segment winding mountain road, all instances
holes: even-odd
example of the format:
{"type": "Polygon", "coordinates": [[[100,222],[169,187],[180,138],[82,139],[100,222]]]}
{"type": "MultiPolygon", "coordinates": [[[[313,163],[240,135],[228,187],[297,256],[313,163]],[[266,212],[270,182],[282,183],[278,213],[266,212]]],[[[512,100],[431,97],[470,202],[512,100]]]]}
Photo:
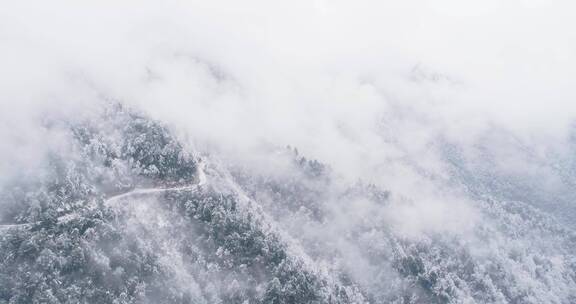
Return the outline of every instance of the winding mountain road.
{"type": "MultiPolygon", "coordinates": [[[[207,180],[206,175],[204,172],[205,164],[200,161],[197,174],[198,182],[195,184],[175,187],[163,188],[135,188],[129,191],[116,195],[111,196],[105,199],[104,203],[108,206],[112,206],[117,203],[121,201],[126,199],[140,196],[144,196],[166,192],[171,191],[196,190],[199,190],[202,185],[206,184],[207,180]]],[[[32,227],[32,223],[24,223],[22,224],[0,224],[0,232],[1,232],[13,229],[20,229],[32,227]]],[[[60,216],[59,220],[63,217],[67,216],[65,215],[61,217],[60,216]]]]}
{"type": "MultiPolygon", "coordinates": [[[[196,190],[198,190],[200,186],[200,183],[189,186],[185,186],[166,188],[136,188],[130,191],[116,195],[110,197],[105,200],[105,205],[109,206],[113,206],[123,200],[130,198],[155,194],[171,191],[196,190]]],[[[22,224],[0,224],[0,232],[13,229],[20,229],[32,227],[32,223],[24,223],[22,224]]],[[[65,217],[66,215],[59,218],[65,217]]]]}

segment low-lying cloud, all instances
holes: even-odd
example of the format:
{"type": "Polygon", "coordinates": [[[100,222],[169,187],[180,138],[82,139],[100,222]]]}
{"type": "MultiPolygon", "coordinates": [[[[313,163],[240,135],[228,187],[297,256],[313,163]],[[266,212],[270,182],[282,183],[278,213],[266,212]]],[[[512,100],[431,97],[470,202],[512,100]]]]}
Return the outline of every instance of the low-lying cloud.
{"type": "MultiPolygon", "coordinates": [[[[515,176],[540,170],[530,159],[513,163],[514,156],[496,141],[478,144],[496,130],[502,130],[537,155],[565,154],[576,109],[573,72],[576,68],[576,38],[572,30],[576,25],[570,13],[575,7],[570,1],[436,1],[412,0],[399,3],[376,1],[319,1],[251,1],[240,4],[230,1],[154,1],[86,2],[59,1],[39,4],[28,1],[6,4],[0,15],[1,157],[8,161],[0,167],[3,177],[24,167],[51,145],[55,137],[45,136],[40,118],[49,113],[72,117],[90,112],[99,102],[113,100],[129,104],[168,124],[198,149],[253,166],[274,147],[296,146],[303,155],[322,160],[349,183],[360,179],[381,185],[400,197],[422,202],[432,199],[429,226],[441,227],[450,213],[437,187],[451,178],[440,147],[446,142],[461,146],[465,155],[475,155],[479,145],[504,162],[505,171],[515,176]],[[432,216],[436,210],[444,215],[432,216]]],[[[399,210],[406,213],[414,231],[424,224],[417,212],[403,205],[399,210]]]]}

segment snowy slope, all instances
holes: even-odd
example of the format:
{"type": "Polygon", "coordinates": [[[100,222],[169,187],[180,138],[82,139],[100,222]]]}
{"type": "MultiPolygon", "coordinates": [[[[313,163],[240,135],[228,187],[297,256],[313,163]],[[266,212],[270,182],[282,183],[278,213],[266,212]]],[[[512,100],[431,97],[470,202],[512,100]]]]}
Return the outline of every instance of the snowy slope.
{"type": "Polygon", "coordinates": [[[428,213],[412,218],[414,208],[422,206],[409,199],[391,199],[395,194],[363,181],[350,185],[341,182],[326,164],[304,158],[290,147],[272,154],[284,166],[282,172],[254,170],[207,156],[200,157],[180,143],[162,124],[117,104],[110,104],[94,119],[51,124],[45,128],[56,128],[68,135],[73,143],[65,154],[52,154],[46,166],[46,174],[31,180],[14,179],[12,187],[3,188],[2,198],[5,209],[0,231],[0,301],[7,303],[388,303],[571,303],[576,301],[576,234],[526,202],[506,200],[486,190],[480,198],[474,191],[469,208],[479,218],[461,231],[441,228],[415,232],[403,228],[403,221],[421,221],[425,229],[428,213]]]}

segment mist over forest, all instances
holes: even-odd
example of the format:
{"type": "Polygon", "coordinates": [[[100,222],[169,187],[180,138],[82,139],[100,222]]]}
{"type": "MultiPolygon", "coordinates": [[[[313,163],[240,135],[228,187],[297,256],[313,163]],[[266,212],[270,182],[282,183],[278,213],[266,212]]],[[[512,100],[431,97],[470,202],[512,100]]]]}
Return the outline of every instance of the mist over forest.
{"type": "Polygon", "coordinates": [[[575,3],[562,0],[538,0],[272,1],[178,0],[156,1],[0,1],[0,304],[33,303],[504,303],[576,303],[576,77],[575,3]]]}

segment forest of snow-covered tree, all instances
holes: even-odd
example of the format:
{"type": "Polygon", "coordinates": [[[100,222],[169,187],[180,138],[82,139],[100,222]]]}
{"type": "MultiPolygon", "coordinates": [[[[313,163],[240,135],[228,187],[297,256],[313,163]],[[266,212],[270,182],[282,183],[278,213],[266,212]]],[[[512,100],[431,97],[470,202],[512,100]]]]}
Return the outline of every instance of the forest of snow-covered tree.
{"type": "Polygon", "coordinates": [[[229,1],[132,1],[75,3],[63,0],[43,4],[26,0],[0,5],[0,304],[17,303],[458,303],[576,303],[576,114],[573,72],[576,68],[573,4],[562,0],[455,1],[347,1],[332,0],[279,2],[252,0],[243,5],[229,1]]]}
{"type": "Polygon", "coordinates": [[[513,200],[528,194],[511,191],[523,187],[523,181],[503,180],[486,172],[471,174],[460,161],[455,148],[445,154],[455,173],[447,183],[458,184],[470,199],[469,206],[448,205],[442,212],[468,217],[474,211],[474,223],[453,223],[448,214],[445,225],[458,225],[461,230],[441,226],[427,231],[410,231],[403,221],[423,220],[422,227],[439,206],[431,202],[426,206],[406,198],[392,199],[389,190],[361,180],[351,184],[343,183],[325,163],[307,159],[291,147],[271,149],[267,161],[275,163],[273,168],[256,171],[247,166],[231,165],[199,154],[179,141],[166,126],[117,103],[107,103],[89,117],[64,121],[55,117],[45,119],[42,126],[51,135],[66,139],[67,145],[51,148],[33,175],[16,173],[2,188],[2,221],[0,225],[0,299],[7,303],[243,303],[444,303],[452,302],[508,303],[568,303],[574,300],[576,269],[576,236],[571,228],[526,202],[513,200]],[[413,219],[414,207],[424,213],[413,219]]]}

